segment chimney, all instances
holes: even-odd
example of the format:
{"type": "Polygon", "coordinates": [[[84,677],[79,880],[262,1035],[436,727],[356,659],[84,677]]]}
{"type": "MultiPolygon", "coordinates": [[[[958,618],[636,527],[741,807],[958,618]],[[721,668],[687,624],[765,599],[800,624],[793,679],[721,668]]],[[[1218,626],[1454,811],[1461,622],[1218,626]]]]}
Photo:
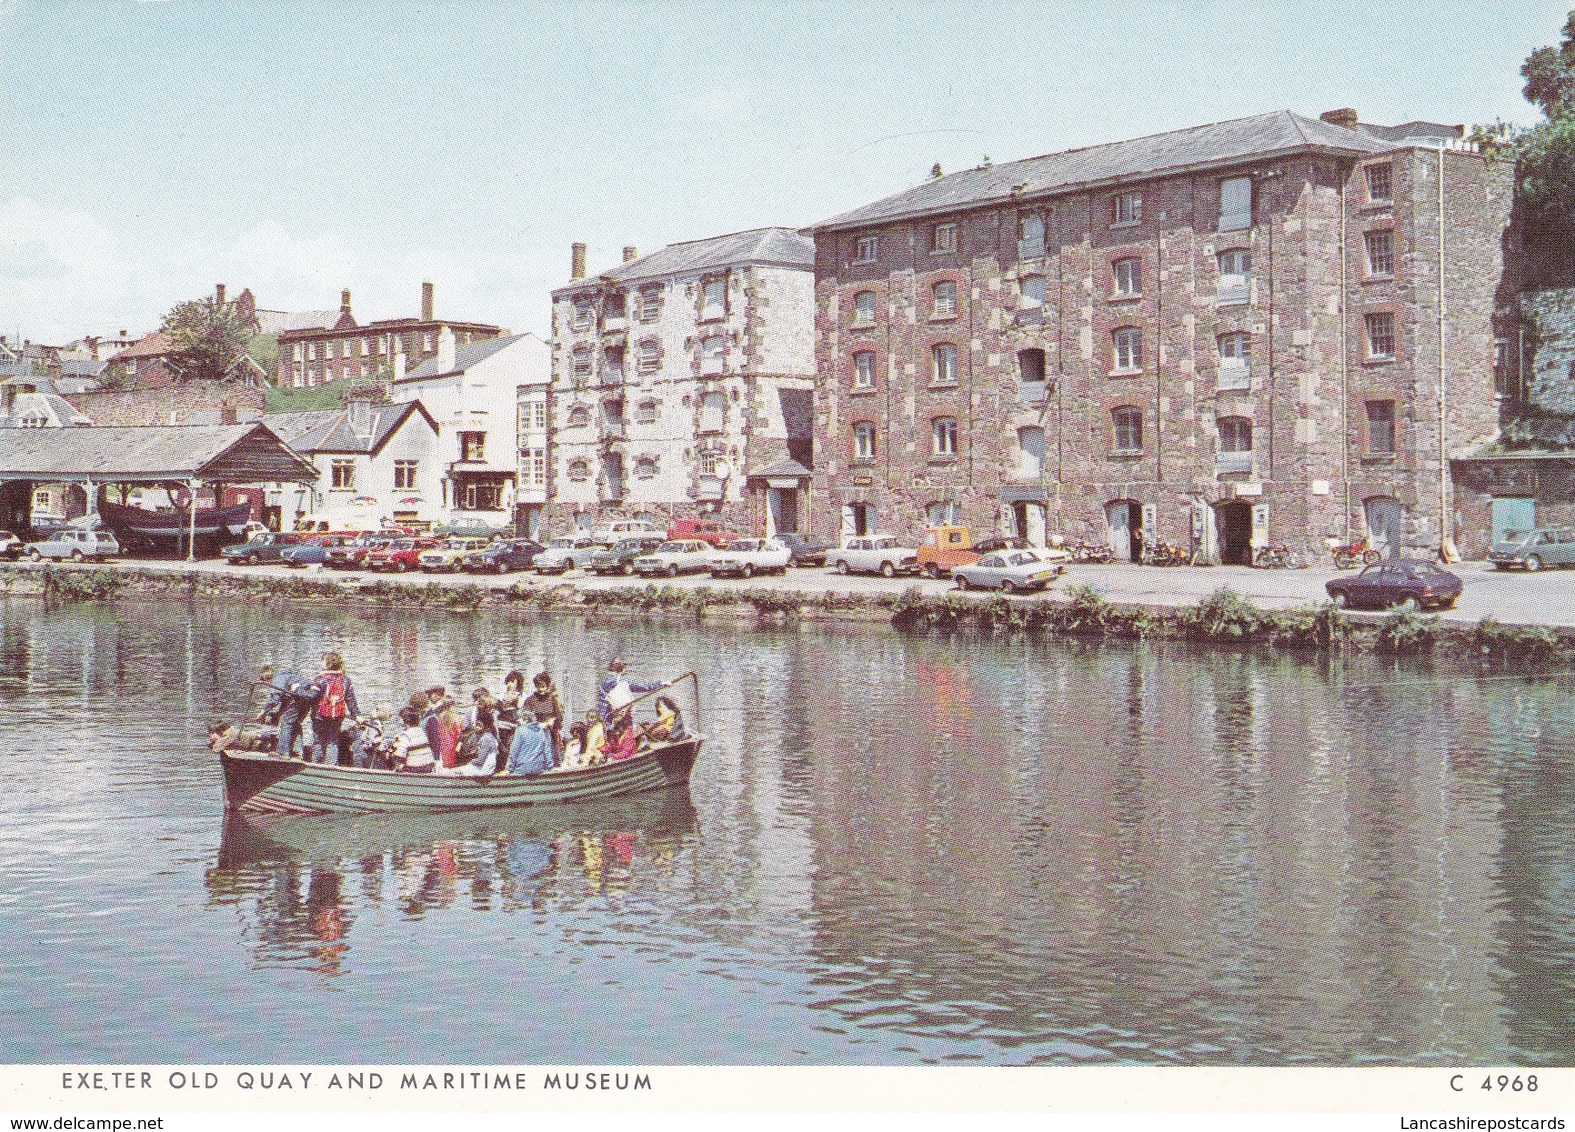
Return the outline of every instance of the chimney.
{"type": "Polygon", "coordinates": [[[351,311],[351,293],[349,289],[343,289],[341,293],[341,315],[350,315],[351,311]]]}
{"type": "Polygon", "coordinates": [[[372,428],[373,406],[371,400],[361,397],[357,397],[345,403],[347,425],[358,440],[370,439],[372,428]]]}
{"type": "Polygon", "coordinates": [[[421,312],[421,321],[426,322],[434,321],[434,285],[429,281],[424,281],[422,285],[421,312]]]}
{"type": "Polygon", "coordinates": [[[1358,125],[1358,112],[1352,108],[1340,108],[1327,111],[1319,115],[1322,121],[1350,130],[1355,130],[1358,125]]]}
{"type": "Polygon", "coordinates": [[[623,257],[623,262],[627,263],[639,257],[636,246],[625,246],[622,253],[623,257]]]}
{"type": "Polygon", "coordinates": [[[448,373],[453,371],[455,367],[455,337],[449,326],[443,326],[439,333],[437,347],[437,369],[439,373],[448,373]]]}
{"type": "Polygon", "coordinates": [[[215,304],[222,307],[225,303],[226,293],[225,283],[217,283],[215,290],[215,304]]]}
{"type": "Polygon", "coordinates": [[[224,425],[231,425],[237,423],[237,407],[233,404],[227,404],[220,407],[220,423],[224,425]]]}
{"type": "Polygon", "coordinates": [[[577,242],[571,245],[571,279],[583,279],[586,275],[586,244],[577,242]]]}
{"type": "Polygon", "coordinates": [[[398,382],[406,376],[407,359],[403,349],[403,344],[401,336],[395,335],[393,339],[394,347],[393,359],[394,381],[398,382]]]}

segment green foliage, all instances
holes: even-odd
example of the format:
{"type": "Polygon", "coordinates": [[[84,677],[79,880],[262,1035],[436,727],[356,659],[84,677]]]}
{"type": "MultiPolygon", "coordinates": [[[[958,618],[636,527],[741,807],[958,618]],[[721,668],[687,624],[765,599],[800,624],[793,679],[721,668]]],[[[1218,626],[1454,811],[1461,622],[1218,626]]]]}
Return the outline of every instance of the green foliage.
{"type": "Polygon", "coordinates": [[[221,381],[238,376],[231,371],[243,356],[251,336],[247,327],[235,314],[230,305],[209,298],[180,303],[164,316],[161,330],[171,345],[170,358],[185,381],[221,381]]]}
{"type": "Polygon", "coordinates": [[[46,598],[63,601],[101,601],[116,597],[127,579],[120,571],[99,568],[85,569],[73,569],[50,566],[43,570],[43,590],[46,598]]]}
{"type": "Polygon", "coordinates": [[[1473,643],[1481,657],[1493,662],[1514,664],[1520,666],[1544,665],[1558,660],[1572,651],[1570,639],[1562,638],[1546,626],[1505,626],[1490,618],[1485,618],[1475,627],[1473,643]]]}
{"type": "Polygon", "coordinates": [[[1385,617],[1379,626],[1375,642],[1377,651],[1392,655],[1411,655],[1431,652],[1438,629],[1438,618],[1426,616],[1415,610],[1401,609],[1385,617]]]}
{"type": "Polygon", "coordinates": [[[260,332],[252,335],[245,350],[252,359],[265,373],[270,384],[278,375],[279,349],[277,335],[260,332]]]}
{"type": "Polygon", "coordinates": [[[277,388],[270,386],[265,393],[265,412],[269,413],[337,409],[343,405],[345,393],[358,382],[354,379],[345,379],[310,387],[296,388],[277,388]]]}
{"type": "Polygon", "coordinates": [[[1257,607],[1228,587],[1223,587],[1214,591],[1195,605],[1180,610],[1177,617],[1184,634],[1197,639],[1214,640],[1246,640],[1257,636],[1265,626],[1265,616],[1257,607]]]}

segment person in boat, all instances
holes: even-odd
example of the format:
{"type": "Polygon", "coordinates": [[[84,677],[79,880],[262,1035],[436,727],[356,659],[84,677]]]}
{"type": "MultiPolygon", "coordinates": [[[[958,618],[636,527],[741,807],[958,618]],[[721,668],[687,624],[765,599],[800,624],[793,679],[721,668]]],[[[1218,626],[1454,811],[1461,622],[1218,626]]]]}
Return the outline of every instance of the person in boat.
{"type": "Polygon", "coordinates": [[[639,729],[634,725],[631,707],[625,706],[614,711],[612,718],[608,725],[606,739],[602,745],[607,761],[611,762],[620,761],[633,757],[637,752],[639,737],[639,729]]]}
{"type": "Polygon", "coordinates": [[[578,721],[570,727],[571,743],[566,747],[560,769],[574,769],[594,765],[603,761],[601,748],[605,737],[605,727],[596,711],[592,710],[587,712],[583,720],[578,721]]]}
{"type": "Polygon", "coordinates": [[[627,705],[640,695],[659,690],[668,686],[668,681],[630,681],[626,674],[624,660],[615,656],[609,663],[607,672],[602,679],[598,692],[598,711],[603,722],[610,723],[613,712],[627,705]]]}
{"type": "Polygon", "coordinates": [[[522,672],[514,670],[506,674],[504,681],[504,690],[501,696],[496,698],[495,716],[500,752],[510,751],[513,737],[518,728],[521,719],[520,706],[524,692],[525,678],[522,672]]]}
{"type": "Polygon", "coordinates": [[[439,717],[451,702],[444,685],[435,685],[418,694],[425,699],[422,708],[423,714],[422,723],[435,756],[439,750],[440,741],[439,726],[439,717]]]}
{"type": "Polygon", "coordinates": [[[563,701],[554,688],[550,675],[543,670],[533,677],[533,693],[521,703],[521,717],[546,725],[553,747],[552,753],[554,765],[561,762],[563,747],[562,740],[565,712],[563,701]]]}
{"type": "Polygon", "coordinates": [[[496,774],[499,746],[496,728],[495,702],[488,696],[476,703],[476,718],[473,727],[475,731],[475,757],[451,771],[443,771],[454,775],[484,777],[496,774]]]}
{"type": "Polygon", "coordinates": [[[551,727],[553,722],[550,714],[538,716],[522,707],[524,717],[513,738],[508,757],[506,774],[515,775],[537,775],[553,769],[556,763],[551,727]]]}
{"type": "Polygon", "coordinates": [[[323,669],[313,682],[314,704],[311,718],[313,728],[312,761],[319,763],[330,762],[335,765],[341,764],[348,753],[342,740],[342,730],[347,717],[352,718],[359,714],[353,685],[345,672],[342,656],[335,650],[323,653],[323,669]]]}
{"type": "Polygon", "coordinates": [[[464,728],[462,713],[453,697],[445,697],[436,711],[436,743],[434,754],[442,768],[451,770],[459,764],[459,747],[464,728]]]}
{"type": "Polygon", "coordinates": [[[389,748],[388,761],[392,769],[399,772],[428,774],[433,772],[435,762],[425,729],[422,725],[422,712],[412,703],[401,710],[399,716],[404,728],[394,739],[389,748]]]}
{"type": "Polygon", "coordinates": [[[291,670],[277,671],[272,664],[264,664],[259,674],[259,681],[270,688],[270,698],[257,718],[257,722],[278,724],[277,753],[285,757],[295,757],[297,740],[306,746],[302,725],[311,707],[311,682],[291,670]]]}
{"type": "Polygon", "coordinates": [[[257,752],[266,750],[269,744],[270,737],[243,726],[230,724],[223,720],[216,720],[210,725],[208,745],[216,754],[228,750],[234,751],[257,752]]]}
{"type": "Polygon", "coordinates": [[[651,742],[667,742],[680,740],[687,737],[680,710],[676,702],[671,696],[661,695],[655,698],[656,719],[642,726],[643,736],[651,742]]]}
{"type": "Polygon", "coordinates": [[[387,726],[391,716],[391,707],[381,703],[375,710],[371,719],[357,719],[358,728],[351,745],[352,764],[360,768],[370,768],[382,764],[386,767],[387,726]]]}

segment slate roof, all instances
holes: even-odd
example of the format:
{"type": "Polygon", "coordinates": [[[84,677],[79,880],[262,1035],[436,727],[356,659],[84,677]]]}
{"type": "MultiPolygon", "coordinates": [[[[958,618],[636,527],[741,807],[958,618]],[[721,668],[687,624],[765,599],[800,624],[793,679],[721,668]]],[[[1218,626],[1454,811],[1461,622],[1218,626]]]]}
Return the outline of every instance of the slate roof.
{"type": "Polygon", "coordinates": [[[655,278],[693,274],[726,266],[753,264],[794,267],[812,271],[814,264],[813,241],[790,228],[769,227],[669,245],[653,253],[619,265],[585,280],[575,280],[557,290],[564,291],[580,288],[603,280],[627,284],[655,278]]]}
{"type": "Polygon", "coordinates": [[[370,430],[359,436],[352,426],[350,408],[269,414],[262,419],[278,436],[300,453],[353,453],[376,454],[413,411],[425,416],[436,432],[437,426],[419,400],[405,403],[371,406],[370,430]]]}
{"type": "Polygon", "coordinates": [[[0,428],[19,428],[23,418],[41,410],[49,416],[54,426],[86,426],[92,424],[92,420],[59,395],[53,384],[47,379],[29,375],[0,381],[0,385],[10,384],[32,387],[16,393],[10,415],[0,414],[0,428]]]}
{"type": "Polygon", "coordinates": [[[505,337],[472,341],[455,347],[454,366],[448,370],[439,370],[437,355],[428,358],[400,379],[401,383],[465,372],[523,338],[528,337],[528,332],[505,337]]]}
{"type": "Polygon", "coordinates": [[[66,360],[61,363],[61,377],[71,377],[97,378],[108,365],[108,361],[96,361],[89,358],[66,360]]]}
{"type": "Polygon", "coordinates": [[[812,476],[812,471],[800,463],[790,458],[785,458],[777,461],[767,467],[747,473],[747,478],[766,478],[791,477],[802,478],[812,476]]]}
{"type": "Polygon", "coordinates": [[[808,227],[807,232],[831,231],[1033,197],[1184,170],[1237,164],[1304,150],[1332,151],[1356,155],[1381,152],[1393,146],[1360,130],[1352,130],[1283,110],[1250,117],[1071,150],[946,175],[808,227]]]}
{"type": "Polygon", "coordinates": [[[153,332],[112,356],[111,361],[132,358],[161,356],[169,353],[172,348],[172,342],[161,332],[153,332]]]}
{"type": "Polygon", "coordinates": [[[255,313],[261,332],[277,335],[284,332],[334,328],[342,312],[336,308],[331,310],[292,312],[257,309],[255,313]]]}
{"type": "Polygon", "coordinates": [[[0,479],[23,480],[88,477],[101,481],[153,481],[163,479],[207,478],[222,475],[226,482],[315,482],[318,472],[261,423],[226,425],[92,427],[48,429],[0,429],[0,479]]]}

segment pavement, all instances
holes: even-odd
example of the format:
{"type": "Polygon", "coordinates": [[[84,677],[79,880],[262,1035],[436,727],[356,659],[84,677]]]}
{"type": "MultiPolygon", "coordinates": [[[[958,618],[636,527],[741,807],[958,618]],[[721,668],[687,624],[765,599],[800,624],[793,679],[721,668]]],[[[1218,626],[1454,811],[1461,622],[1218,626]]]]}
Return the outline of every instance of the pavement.
{"type": "MultiPolygon", "coordinates": [[[[499,576],[412,573],[398,574],[327,570],[321,567],[232,566],[219,559],[194,563],[127,559],[115,563],[123,568],[182,573],[188,570],[219,574],[308,577],[354,583],[358,580],[380,579],[417,584],[508,586],[519,583],[547,587],[566,584],[592,591],[656,583],[663,586],[794,590],[816,599],[829,591],[846,595],[896,594],[916,585],[927,597],[957,591],[952,582],[917,578],[884,579],[878,576],[843,576],[824,569],[791,569],[783,576],[721,581],[703,573],[676,578],[600,577],[580,571],[545,578],[530,572],[499,576]]],[[[1043,595],[1025,596],[1014,600],[1055,600],[1072,584],[1089,584],[1111,601],[1157,607],[1189,605],[1225,586],[1264,609],[1314,605],[1327,601],[1325,581],[1349,573],[1330,566],[1299,569],[1259,569],[1241,566],[1161,567],[1113,564],[1069,564],[1064,575],[1043,595]]],[[[1502,572],[1472,561],[1447,568],[1464,579],[1464,593],[1456,608],[1439,614],[1446,620],[1473,624],[1485,618],[1512,625],[1575,626],[1575,571],[1502,572]]]]}

